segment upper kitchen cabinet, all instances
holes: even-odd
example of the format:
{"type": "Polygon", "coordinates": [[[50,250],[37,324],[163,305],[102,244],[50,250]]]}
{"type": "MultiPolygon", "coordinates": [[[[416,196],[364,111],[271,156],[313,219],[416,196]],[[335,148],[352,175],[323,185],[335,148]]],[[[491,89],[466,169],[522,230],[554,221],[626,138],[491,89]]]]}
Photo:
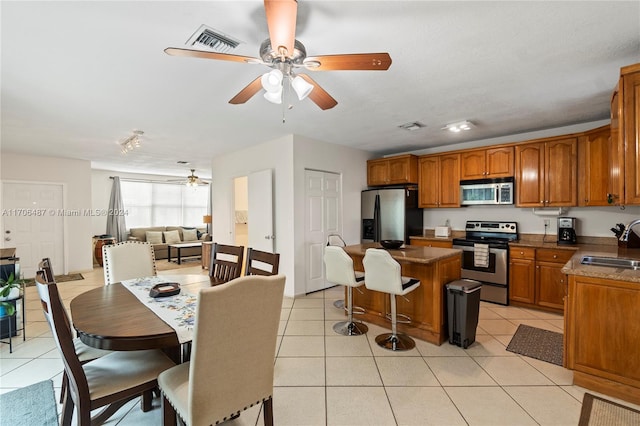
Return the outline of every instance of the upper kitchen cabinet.
{"type": "Polygon", "coordinates": [[[620,135],[624,149],[624,198],[625,204],[640,204],[640,118],[640,64],[637,64],[621,68],[621,77],[619,83],[619,95],[621,99],[622,109],[619,119],[620,135]]]}
{"type": "Polygon", "coordinates": [[[539,142],[516,145],[515,152],[516,206],[521,207],[554,207],[577,206],[577,137],[572,137],[557,139],[551,139],[539,142]]]}
{"type": "Polygon", "coordinates": [[[418,165],[417,156],[413,155],[401,155],[399,156],[389,157],[367,161],[367,182],[369,186],[393,185],[398,184],[418,184],[418,165]]]}
{"type": "Polygon", "coordinates": [[[433,155],[419,157],[419,208],[446,207],[460,207],[460,154],[455,154],[433,155]]]}
{"type": "Polygon", "coordinates": [[[605,206],[609,205],[608,196],[610,192],[610,179],[609,175],[610,171],[611,151],[610,129],[608,125],[585,133],[578,138],[578,206],[605,206]]]}
{"type": "Polygon", "coordinates": [[[610,146],[609,165],[609,177],[608,182],[609,184],[607,197],[610,204],[615,205],[624,204],[624,139],[621,135],[620,130],[620,118],[622,114],[622,101],[619,90],[620,84],[618,84],[613,92],[611,100],[610,146]]]}
{"type": "Polygon", "coordinates": [[[473,150],[461,152],[460,157],[461,165],[460,169],[461,171],[460,180],[508,177],[514,176],[514,146],[507,147],[500,147],[477,150],[473,150]]]}

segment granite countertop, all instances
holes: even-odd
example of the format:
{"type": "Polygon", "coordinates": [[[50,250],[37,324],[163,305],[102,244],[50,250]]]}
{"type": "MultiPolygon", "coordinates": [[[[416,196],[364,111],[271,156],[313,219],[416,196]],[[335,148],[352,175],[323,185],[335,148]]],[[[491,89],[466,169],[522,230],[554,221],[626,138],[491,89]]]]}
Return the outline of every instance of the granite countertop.
{"type": "Polygon", "coordinates": [[[587,265],[580,264],[583,256],[600,256],[618,258],[627,258],[640,260],[640,249],[618,249],[617,247],[601,246],[588,246],[579,248],[581,249],[563,266],[562,272],[566,274],[602,278],[613,280],[636,282],[640,283],[640,270],[601,266],[587,265]]]}
{"type": "MultiPolygon", "coordinates": [[[[434,263],[440,260],[460,255],[461,250],[407,245],[405,247],[395,250],[387,250],[393,258],[399,262],[408,262],[429,264],[434,263]]],[[[364,244],[351,245],[344,248],[348,254],[364,256],[367,248],[383,248],[379,243],[368,243],[364,244]]]]}

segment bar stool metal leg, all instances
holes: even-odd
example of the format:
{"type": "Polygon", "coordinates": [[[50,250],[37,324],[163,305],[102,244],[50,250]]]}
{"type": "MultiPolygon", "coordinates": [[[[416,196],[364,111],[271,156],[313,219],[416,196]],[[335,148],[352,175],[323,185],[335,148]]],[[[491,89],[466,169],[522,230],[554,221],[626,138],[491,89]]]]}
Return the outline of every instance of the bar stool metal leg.
{"type": "Polygon", "coordinates": [[[394,351],[404,351],[412,349],[415,347],[415,341],[406,335],[397,333],[396,297],[396,294],[390,294],[391,315],[392,327],[392,333],[386,333],[376,336],[375,340],[378,345],[383,348],[394,351]]]}
{"type": "Polygon", "coordinates": [[[368,327],[362,323],[357,323],[353,321],[353,288],[348,286],[347,291],[347,304],[348,320],[334,324],[333,329],[336,333],[341,334],[347,336],[360,335],[364,334],[368,331],[368,327]]]}

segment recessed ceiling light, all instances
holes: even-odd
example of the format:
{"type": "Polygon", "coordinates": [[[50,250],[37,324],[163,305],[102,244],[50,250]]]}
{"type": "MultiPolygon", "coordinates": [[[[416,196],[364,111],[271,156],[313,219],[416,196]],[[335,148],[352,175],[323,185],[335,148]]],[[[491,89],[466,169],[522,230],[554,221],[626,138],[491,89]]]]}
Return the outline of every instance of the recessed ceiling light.
{"type": "Polygon", "coordinates": [[[465,131],[475,127],[475,126],[472,122],[465,120],[466,121],[462,121],[454,123],[447,124],[446,126],[441,129],[444,130],[448,130],[452,132],[457,133],[461,131],[465,131]]]}
{"type": "Polygon", "coordinates": [[[404,129],[404,130],[413,131],[418,130],[424,127],[426,127],[427,126],[423,124],[417,121],[415,122],[411,122],[403,124],[397,127],[404,129]]]}

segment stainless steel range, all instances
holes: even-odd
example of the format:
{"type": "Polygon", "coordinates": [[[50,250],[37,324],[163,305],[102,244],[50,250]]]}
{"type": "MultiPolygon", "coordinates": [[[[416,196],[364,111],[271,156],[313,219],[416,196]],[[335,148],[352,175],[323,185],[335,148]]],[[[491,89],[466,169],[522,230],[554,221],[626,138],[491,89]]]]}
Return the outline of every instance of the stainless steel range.
{"type": "Polygon", "coordinates": [[[517,222],[478,221],[467,221],[465,229],[466,233],[465,238],[453,238],[453,248],[463,250],[461,277],[482,281],[481,300],[500,304],[508,305],[508,241],[518,241],[517,222]]]}

